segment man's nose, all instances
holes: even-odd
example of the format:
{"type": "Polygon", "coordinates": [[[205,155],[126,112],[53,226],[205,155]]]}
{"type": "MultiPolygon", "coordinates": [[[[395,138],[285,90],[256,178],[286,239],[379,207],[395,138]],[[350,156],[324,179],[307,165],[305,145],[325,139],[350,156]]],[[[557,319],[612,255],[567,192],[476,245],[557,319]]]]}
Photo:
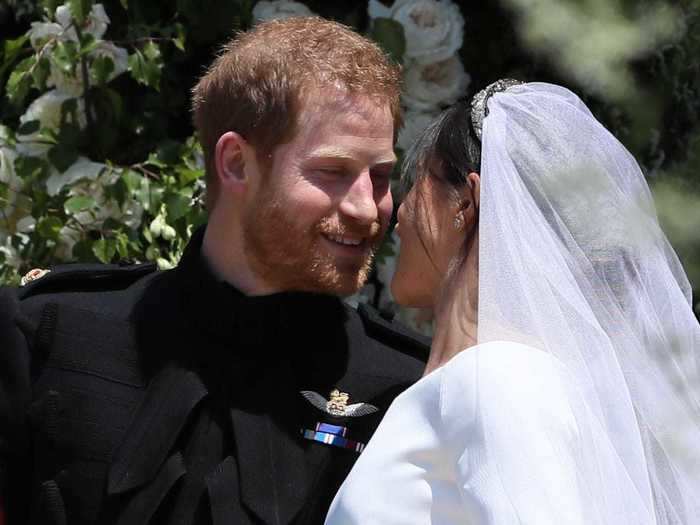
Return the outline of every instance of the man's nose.
{"type": "Polygon", "coordinates": [[[369,171],[364,171],[354,179],[352,183],[340,204],[340,212],[347,217],[354,219],[357,223],[369,225],[376,221],[378,217],[377,203],[375,201],[373,184],[370,176],[369,171]]]}

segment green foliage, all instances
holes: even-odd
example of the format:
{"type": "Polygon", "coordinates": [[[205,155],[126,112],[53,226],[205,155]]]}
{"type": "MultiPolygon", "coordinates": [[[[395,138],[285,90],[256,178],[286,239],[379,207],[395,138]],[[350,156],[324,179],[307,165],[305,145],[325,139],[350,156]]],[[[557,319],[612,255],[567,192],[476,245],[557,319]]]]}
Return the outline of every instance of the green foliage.
{"type": "Polygon", "coordinates": [[[401,65],[406,48],[406,41],[403,26],[398,22],[392,19],[386,18],[376,18],[372,24],[369,36],[379,43],[387,54],[395,61],[401,65]]]}

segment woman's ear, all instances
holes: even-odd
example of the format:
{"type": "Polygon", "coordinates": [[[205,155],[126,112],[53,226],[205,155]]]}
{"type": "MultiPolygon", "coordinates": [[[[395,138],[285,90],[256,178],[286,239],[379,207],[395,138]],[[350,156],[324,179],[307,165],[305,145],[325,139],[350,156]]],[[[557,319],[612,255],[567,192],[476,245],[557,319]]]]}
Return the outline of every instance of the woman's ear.
{"type": "Polygon", "coordinates": [[[244,191],[248,184],[245,167],[245,159],[244,150],[247,146],[247,143],[241,135],[233,131],[229,131],[220,136],[216,144],[215,151],[215,164],[220,191],[240,193],[244,191]]]}
{"type": "Polygon", "coordinates": [[[474,200],[473,206],[478,210],[480,203],[480,175],[476,172],[470,172],[467,177],[468,184],[471,188],[471,194],[474,200]]]}
{"type": "Polygon", "coordinates": [[[470,172],[467,177],[467,183],[463,188],[460,197],[460,208],[459,210],[460,218],[456,223],[458,223],[465,226],[470,224],[474,221],[476,212],[479,206],[480,188],[480,176],[475,172],[470,172]]]}

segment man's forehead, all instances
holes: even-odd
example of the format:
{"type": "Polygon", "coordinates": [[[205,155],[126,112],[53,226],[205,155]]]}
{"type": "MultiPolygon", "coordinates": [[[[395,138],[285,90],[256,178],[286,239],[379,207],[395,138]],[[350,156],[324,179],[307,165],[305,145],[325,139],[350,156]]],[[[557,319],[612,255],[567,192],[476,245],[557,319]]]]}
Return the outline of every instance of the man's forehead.
{"type": "Polygon", "coordinates": [[[387,124],[394,126],[389,104],[379,98],[361,94],[354,94],[330,85],[325,91],[317,87],[311,88],[303,98],[298,122],[300,126],[314,124],[316,120],[325,123],[331,123],[341,126],[353,126],[369,121],[385,120],[387,124]]]}

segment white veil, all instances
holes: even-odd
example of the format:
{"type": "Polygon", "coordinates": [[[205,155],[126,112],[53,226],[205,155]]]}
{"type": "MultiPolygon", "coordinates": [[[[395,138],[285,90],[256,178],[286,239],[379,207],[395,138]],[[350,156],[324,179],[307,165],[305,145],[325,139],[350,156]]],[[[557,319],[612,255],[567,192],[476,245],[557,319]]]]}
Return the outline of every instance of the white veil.
{"type": "Polygon", "coordinates": [[[479,239],[479,288],[478,343],[507,339],[545,350],[564,363],[581,402],[571,407],[583,434],[576,460],[579,489],[588,495],[587,523],[674,524],[700,523],[700,405],[698,395],[700,328],[691,308],[689,283],[675,254],[659,226],[647,184],[635,159],[594,117],[578,97],[563,87],[542,83],[516,85],[489,97],[482,131],[481,192],[479,239]]]}

